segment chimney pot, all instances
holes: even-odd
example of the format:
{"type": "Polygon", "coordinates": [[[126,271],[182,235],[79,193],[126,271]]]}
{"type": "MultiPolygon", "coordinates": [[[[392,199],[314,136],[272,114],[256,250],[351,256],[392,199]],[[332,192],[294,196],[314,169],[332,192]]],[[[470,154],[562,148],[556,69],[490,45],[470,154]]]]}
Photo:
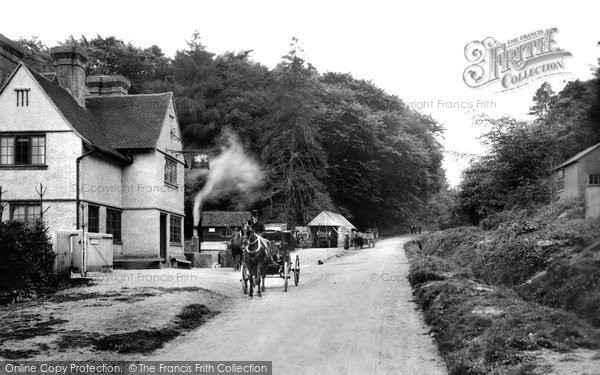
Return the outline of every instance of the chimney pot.
{"type": "Polygon", "coordinates": [[[90,76],[86,78],[86,84],[88,92],[87,96],[120,96],[127,95],[129,89],[131,85],[129,80],[120,75],[105,75],[101,76],[90,76]]]}
{"type": "Polygon", "coordinates": [[[77,46],[60,46],[49,50],[53,61],[53,65],[57,68],[57,74],[59,85],[68,91],[78,103],[80,106],[85,107],[85,94],[86,90],[85,83],[85,65],[88,60],[87,52],[82,48],[77,46]]]}

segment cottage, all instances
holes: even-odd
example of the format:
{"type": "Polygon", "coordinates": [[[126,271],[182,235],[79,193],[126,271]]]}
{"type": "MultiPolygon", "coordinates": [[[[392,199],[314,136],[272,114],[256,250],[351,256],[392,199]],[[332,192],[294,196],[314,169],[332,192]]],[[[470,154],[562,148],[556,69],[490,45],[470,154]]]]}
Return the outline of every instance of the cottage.
{"type": "Polygon", "coordinates": [[[0,45],[0,79],[5,76],[4,85],[0,87],[0,181],[2,203],[7,204],[0,219],[30,222],[42,216],[52,232],[80,230],[112,234],[115,265],[134,259],[150,259],[167,266],[175,259],[185,259],[183,251],[184,199],[184,168],[186,164],[182,151],[179,126],[172,93],[141,95],[127,95],[130,83],[122,76],[104,76],[86,77],[85,66],[87,59],[85,51],[78,47],[59,47],[50,51],[57,72],[39,74],[20,61],[8,75],[5,69],[12,67],[16,55],[13,51],[10,62],[6,57],[6,43],[0,45]],[[42,203],[36,190],[41,184],[46,188],[42,203]]]}
{"type": "Polygon", "coordinates": [[[336,247],[343,246],[344,237],[347,233],[350,237],[353,230],[356,230],[356,227],[340,214],[335,213],[328,211],[323,211],[313,219],[307,226],[313,241],[313,247],[320,247],[324,246],[331,247],[336,247]]]}
{"type": "Polygon", "coordinates": [[[200,237],[201,241],[212,242],[223,242],[231,240],[232,234],[232,229],[236,227],[240,227],[242,222],[247,222],[250,218],[252,214],[248,211],[204,211],[201,215],[201,223],[200,221],[201,232],[200,237]]]}
{"type": "Polygon", "coordinates": [[[554,168],[554,196],[557,199],[574,198],[585,198],[586,217],[596,217],[600,216],[600,143],[582,151],[558,166],[554,168]]]}

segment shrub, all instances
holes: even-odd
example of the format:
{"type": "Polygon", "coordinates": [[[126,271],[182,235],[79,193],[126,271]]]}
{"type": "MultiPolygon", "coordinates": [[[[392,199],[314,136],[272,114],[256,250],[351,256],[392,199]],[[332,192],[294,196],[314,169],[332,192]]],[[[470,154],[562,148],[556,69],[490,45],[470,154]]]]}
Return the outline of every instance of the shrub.
{"type": "Polygon", "coordinates": [[[54,264],[55,254],[45,225],[40,221],[33,224],[27,224],[11,221],[0,223],[0,292],[42,288],[51,284],[55,281],[54,264]]]}
{"type": "Polygon", "coordinates": [[[533,240],[521,237],[495,238],[494,247],[490,246],[482,255],[478,262],[472,268],[477,277],[480,277],[488,283],[499,285],[514,286],[522,283],[539,271],[545,268],[547,264],[547,257],[546,250],[537,246],[533,240]]]}
{"type": "Polygon", "coordinates": [[[600,327],[600,279],[600,253],[588,249],[581,253],[565,259],[558,259],[549,266],[546,272],[518,288],[519,294],[524,298],[538,302],[548,306],[561,308],[573,312],[596,327],[600,327]]]}
{"type": "Polygon", "coordinates": [[[421,284],[430,281],[443,280],[445,277],[441,274],[448,271],[452,268],[446,261],[438,257],[426,256],[414,259],[411,263],[408,279],[411,285],[421,284]]]}
{"type": "Polygon", "coordinates": [[[481,229],[474,227],[461,227],[433,233],[426,236],[423,240],[423,253],[427,255],[433,255],[445,258],[451,257],[452,254],[456,251],[459,246],[473,245],[473,248],[480,238],[481,229]]]}

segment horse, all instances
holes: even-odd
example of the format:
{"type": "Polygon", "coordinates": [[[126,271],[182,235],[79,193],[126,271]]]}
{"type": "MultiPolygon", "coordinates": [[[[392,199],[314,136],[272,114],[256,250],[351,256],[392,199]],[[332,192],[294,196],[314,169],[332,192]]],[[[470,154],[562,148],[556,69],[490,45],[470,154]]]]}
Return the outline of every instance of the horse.
{"type": "Polygon", "coordinates": [[[235,231],[235,233],[230,241],[230,247],[232,252],[232,256],[234,263],[234,270],[237,271],[240,269],[242,260],[243,253],[242,244],[242,238],[241,231],[235,231]]]}
{"type": "Polygon", "coordinates": [[[359,232],[355,234],[354,243],[355,250],[356,249],[362,249],[363,246],[365,241],[365,238],[364,238],[362,233],[359,232]]]}
{"type": "Polygon", "coordinates": [[[250,284],[249,289],[249,298],[253,298],[253,294],[255,283],[257,286],[257,293],[258,297],[262,297],[262,293],[264,290],[264,283],[268,266],[270,262],[271,246],[270,241],[259,236],[254,232],[249,224],[245,224],[242,228],[241,233],[242,239],[243,261],[249,273],[249,280],[250,284]]]}

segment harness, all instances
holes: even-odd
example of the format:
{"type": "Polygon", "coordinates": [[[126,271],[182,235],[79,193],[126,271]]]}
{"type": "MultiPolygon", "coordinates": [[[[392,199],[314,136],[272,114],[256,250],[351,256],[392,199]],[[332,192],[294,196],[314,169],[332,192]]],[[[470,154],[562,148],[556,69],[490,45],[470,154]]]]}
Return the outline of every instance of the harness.
{"type": "MultiPolygon", "coordinates": [[[[260,238],[257,234],[256,236],[256,240],[252,242],[249,241],[249,239],[248,239],[248,243],[244,246],[243,247],[243,251],[248,253],[250,254],[254,254],[260,251],[263,245],[262,241],[258,241],[260,240],[260,238]],[[250,250],[250,245],[253,245],[257,243],[258,242],[259,243],[258,248],[257,246],[256,250],[250,250]]],[[[241,238],[247,238],[246,236],[245,236],[241,238]]]]}

